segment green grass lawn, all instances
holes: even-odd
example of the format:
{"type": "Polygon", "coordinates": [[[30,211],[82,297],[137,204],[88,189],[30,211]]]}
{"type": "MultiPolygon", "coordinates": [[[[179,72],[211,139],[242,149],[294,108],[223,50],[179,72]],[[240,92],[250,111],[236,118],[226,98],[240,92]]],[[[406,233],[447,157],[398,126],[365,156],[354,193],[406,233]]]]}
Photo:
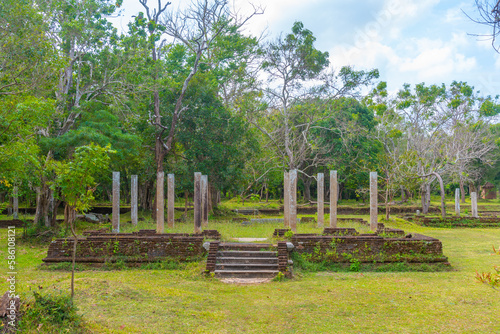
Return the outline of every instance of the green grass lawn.
{"type": "MultiPolygon", "coordinates": [[[[491,271],[494,264],[500,264],[500,258],[492,253],[492,246],[500,246],[500,229],[460,229],[426,228],[397,219],[388,226],[405,229],[409,233],[422,233],[442,240],[445,254],[454,268],[450,272],[399,272],[389,273],[367,272],[356,273],[344,272],[296,273],[295,279],[252,286],[228,285],[201,275],[205,262],[193,263],[181,270],[152,270],[130,269],[110,271],[100,270],[86,270],[77,272],[75,301],[89,331],[97,333],[356,333],[491,333],[500,332],[498,314],[500,292],[475,281],[475,271],[491,271]]],[[[70,273],[65,271],[48,270],[40,265],[48,247],[18,242],[18,276],[17,289],[25,296],[31,296],[30,290],[43,291],[69,290],[70,273]]],[[[226,239],[233,234],[239,237],[252,236],[256,237],[269,236],[276,224],[261,226],[242,226],[236,223],[211,220],[209,228],[218,228],[226,239]]],[[[0,230],[0,272],[6,288],[7,271],[6,230],[0,230]]],[[[45,323],[40,332],[65,333],[63,329],[45,323]]],[[[319,231],[313,224],[299,225],[299,232],[319,231]]],[[[190,223],[176,225],[175,232],[190,232],[190,223]]],[[[153,228],[153,224],[145,222],[146,227],[153,228]]]]}

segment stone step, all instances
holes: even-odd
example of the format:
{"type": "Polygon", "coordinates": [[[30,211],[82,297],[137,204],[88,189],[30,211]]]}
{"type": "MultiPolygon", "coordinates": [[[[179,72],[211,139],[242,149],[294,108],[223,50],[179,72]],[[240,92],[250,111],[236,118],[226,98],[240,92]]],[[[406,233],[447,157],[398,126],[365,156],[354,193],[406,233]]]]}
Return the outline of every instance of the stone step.
{"type": "Polygon", "coordinates": [[[216,264],[216,271],[218,270],[235,271],[261,271],[278,270],[278,264],[229,264],[223,263],[221,264],[216,264]]]}
{"type": "Polygon", "coordinates": [[[263,250],[268,251],[272,251],[276,250],[274,246],[272,244],[264,243],[239,243],[235,242],[233,243],[221,243],[219,246],[219,250],[223,250],[224,251],[229,250],[250,251],[259,251],[263,250]]]}
{"type": "Polygon", "coordinates": [[[215,277],[222,278],[273,278],[278,274],[278,270],[215,270],[215,277]]]}
{"type": "Polygon", "coordinates": [[[215,260],[217,264],[222,263],[231,263],[252,264],[277,264],[279,259],[275,256],[271,257],[273,258],[269,257],[219,257],[215,260]]]}
{"type": "Polygon", "coordinates": [[[277,258],[277,252],[271,251],[240,251],[228,250],[226,251],[219,251],[217,254],[217,258],[224,257],[250,257],[269,258],[277,258]]]}

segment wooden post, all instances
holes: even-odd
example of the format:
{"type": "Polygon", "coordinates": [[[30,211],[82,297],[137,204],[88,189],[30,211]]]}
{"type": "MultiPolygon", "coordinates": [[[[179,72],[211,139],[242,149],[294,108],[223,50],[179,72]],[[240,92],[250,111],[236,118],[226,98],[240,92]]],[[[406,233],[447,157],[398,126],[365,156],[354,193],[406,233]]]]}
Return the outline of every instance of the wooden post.
{"type": "Polygon", "coordinates": [[[317,222],[319,227],[324,227],[324,174],[322,173],[318,173],[317,176],[317,222]]]}
{"type": "Polygon", "coordinates": [[[477,218],[479,218],[478,214],[477,199],[477,193],[475,192],[471,192],[471,201],[472,217],[477,218]]]}
{"type": "Polygon", "coordinates": [[[134,226],[137,226],[138,222],[138,176],[136,175],[132,175],[131,178],[131,221],[134,226]]]}
{"type": "Polygon", "coordinates": [[[202,175],[201,179],[202,189],[202,226],[207,228],[208,224],[208,207],[209,203],[208,198],[208,179],[207,175],[202,175]]]}
{"type": "Polygon", "coordinates": [[[455,190],[455,214],[458,216],[460,216],[460,190],[461,189],[457,188],[455,190]]]}
{"type": "Polygon", "coordinates": [[[378,223],[378,199],[377,172],[370,172],[370,227],[372,231],[377,231],[378,223]]]}
{"type": "Polygon", "coordinates": [[[289,228],[290,226],[290,210],[289,206],[290,200],[290,176],[289,172],[285,172],[284,175],[284,196],[283,194],[284,200],[284,228],[289,228]]]}
{"type": "Polygon", "coordinates": [[[19,206],[18,205],[18,187],[16,186],[14,186],[13,191],[13,219],[18,219],[19,206]]]}
{"type": "Polygon", "coordinates": [[[335,170],[331,170],[330,173],[330,228],[336,228],[337,226],[337,212],[338,192],[337,171],[335,170]]]}
{"type": "Polygon", "coordinates": [[[202,230],[201,226],[202,214],[201,205],[202,200],[201,191],[201,173],[199,172],[195,172],[194,175],[194,233],[199,234],[200,234],[202,230]]]}
{"type": "Polygon", "coordinates": [[[113,181],[112,190],[113,197],[112,218],[112,232],[115,233],[119,233],[120,231],[120,172],[113,172],[112,175],[112,183],[113,181]]]}
{"type": "Polygon", "coordinates": [[[168,205],[167,214],[167,223],[169,228],[173,228],[174,226],[175,194],[175,175],[173,174],[168,174],[167,177],[167,193],[167,207],[168,205]]]}
{"type": "Polygon", "coordinates": [[[289,171],[289,186],[290,190],[289,205],[289,221],[291,230],[295,233],[297,229],[297,171],[296,169],[289,171]]]}
{"type": "Polygon", "coordinates": [[[157,226],[156,231],[159,234],[164,233],[164,172],[159,172],[157,173],[156,196],[156,222],[157,226]]]}

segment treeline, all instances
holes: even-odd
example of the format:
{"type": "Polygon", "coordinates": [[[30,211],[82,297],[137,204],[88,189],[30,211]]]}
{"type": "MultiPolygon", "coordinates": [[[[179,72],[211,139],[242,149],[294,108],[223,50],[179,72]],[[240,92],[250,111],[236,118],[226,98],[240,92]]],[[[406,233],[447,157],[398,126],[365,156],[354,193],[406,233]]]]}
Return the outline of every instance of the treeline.
{"type": "Polygon", "coordinates": [[[37,207],[36,219],[50,225],[56,208],[63,203],[71,209],[84,210],[92,200],[107,201],[111,194],[111,170],[121,172],[124,199],[127,195],[131,175],[139,174],[140,204],[144,209],[153,209],[157,172],[175,173],[177,197],[190,198],[193,187],[193,172],[208,174],[212,206],[225,197],[258,195],[267,198],[281,198],[283,170],[298,169],[303,200],[308,201],[315,197],[315,173],[338,170],[341,198],[363,198],[367,189],[369,171],[377,171],[386,202],[392,201],[397,192],[407,196],[422,194],[424,208],[428,204],[436,179],[459,186],[463,193],[485,182],[500,183],[499,164],[500,127],[494,122],[500,110],[497,97],[484,97],[465,82],[454,82],[446,86],[406,85],[397,93],[390,95],[384,82],[377,82],[378,70],[358,71],[347,66],[332,72],[328,53],[316,49],[314,34],[297,21],[291,31],[269,42],[244,33],[244,25],[263,12],[258,8],[244,17],[232,12],[225,0],[199,0],[183,11],[174,11],[168,3],[139,0],[145,10],[133,17],[126,32],[119,32],[106,18],[120,10],[121,1],[90,0],[82,1],[4,0],[0,5],[0,179],[1,202],[17,187],[22,198],[37,207]]]}

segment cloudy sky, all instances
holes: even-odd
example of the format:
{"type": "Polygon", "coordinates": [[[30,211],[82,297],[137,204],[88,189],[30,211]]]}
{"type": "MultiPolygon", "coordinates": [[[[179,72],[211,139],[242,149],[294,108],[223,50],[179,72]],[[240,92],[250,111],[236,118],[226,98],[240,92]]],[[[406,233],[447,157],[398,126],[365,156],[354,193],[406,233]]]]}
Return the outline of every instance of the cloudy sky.
{"type": "MultiPolygon", "coordinates": [[[[344,65],[350,65],[357,69],[379,69],[381,75],[380,79],[388,82],[389,91],[397,91],[404,83],[449,84],[454,80],[467,82],[472,85],[484,95],[500,95],[500,55],[495,52],[491,46],[491,41],[483,37],[471,36],[475,34],[488,34],[488,28],[471,21],[463,12],[473,17],[478,17],[473,0],[460,2],[455,0],[299,0],[252,0],[253,4],[261,4],[265,9],[265,13],[252,19],[246,28],[250,34],[259,35],[266,29],[266,39],[273,39],[281,33],[289,33],[294,21],[302,21],[307,29],[311,30],[317,39],[316,46],[320,51],[329,51],[331,66],[337,69],[344,65]]],[[[138,0],[123,0],[123,17],[113,20],[116,25],[125,27],[131,16],[142,10],[138,0]]],[[[233,5],[242,11],[248,10],[248,0],[229,0],[234,1],[233,5]]],[[[185,0],[171,0],[173,10],[190,2],[185,0]]],[[[153,5],[157,1],[148,1],[153,5]]]]}

